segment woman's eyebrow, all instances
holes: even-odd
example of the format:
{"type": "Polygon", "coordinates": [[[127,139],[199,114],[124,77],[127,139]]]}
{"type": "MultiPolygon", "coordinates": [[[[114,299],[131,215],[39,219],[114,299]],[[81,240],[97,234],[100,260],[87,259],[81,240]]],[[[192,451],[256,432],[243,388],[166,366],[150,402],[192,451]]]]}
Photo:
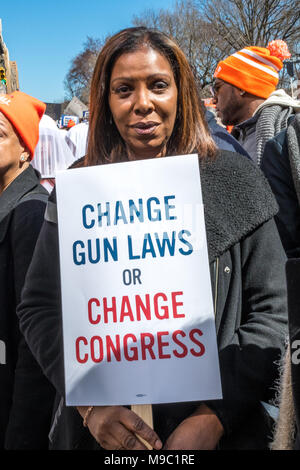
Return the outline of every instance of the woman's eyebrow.
{"type": "MultiPolygon", "coordinates": [[[[163,77],[171,79],[169,74],[157,72],[158,73],[151,74],[145,78],[149,79],[157,77],[163,77]]],[[[119,76],[121,77],[117,77],[112,80],[111,83],[112,84],[116,81],[120,80],[124,80],[133,82],[136,81],[136,78],[129,77],[123,76],[119,76]]]]}

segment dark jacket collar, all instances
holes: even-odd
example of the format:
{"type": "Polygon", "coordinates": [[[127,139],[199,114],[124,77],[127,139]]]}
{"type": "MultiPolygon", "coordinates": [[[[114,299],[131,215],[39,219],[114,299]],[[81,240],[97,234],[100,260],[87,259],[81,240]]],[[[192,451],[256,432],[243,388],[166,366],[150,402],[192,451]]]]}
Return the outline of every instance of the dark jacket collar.
{"type": "Polygon", "coordinates": [[[30,191],[34,189],[39,183],[38,175],[30,164],[29,167],[17,176],[17,177],[7,188],[0,196],[0,222],[11,212],[21,198],[30,191]]]}
{"type": "Polygon", "coordinates": [[[243,135],[247,135],[255,131],[258,118],[258,113],[250,118],[244,121],[239,124],[234,126],[231,132],[231,135],[237,139],[238,139],[241,134],[243,135]]]}

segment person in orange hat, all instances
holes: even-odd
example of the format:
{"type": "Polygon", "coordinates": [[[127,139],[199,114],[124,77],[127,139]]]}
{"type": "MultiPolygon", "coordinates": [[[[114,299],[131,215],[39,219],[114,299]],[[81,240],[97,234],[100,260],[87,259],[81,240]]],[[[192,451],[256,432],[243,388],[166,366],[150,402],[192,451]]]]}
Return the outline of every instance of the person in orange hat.
{"type": "Polygon", "coordinates": [[[39,138],[39,123],[46,107],[44,103],[20,91],[16,91],[10,94],[0,95],[0,264],[0,418],[0,448],[19,449],[39,449],[48,447],[48,434],[54,394],[52,387],[43,374],[27,345],[24,338],[20,333],[16,312],[25,278],[42,224],[47,200],[47,192],[39,183],[39,176],[30,164],[39,138]]]}
{"type": "Polygon", "coordinates": [[[283,40],[270,41],[268,48],[258,47],[246,47],[219,62],[214,73],[214,84],[212,88],[217,114],[225,126],[234,126],[231,133],[240,143],[248,153],[254,162],[260,165],[264,147],[267,141],[287,126],[290,116],[300,110],[300,103],[293,99],[283,90],[276,90],[279,79],[279,73],[283,66],[283,61],[290,56],[287,45],[283,40]]]}

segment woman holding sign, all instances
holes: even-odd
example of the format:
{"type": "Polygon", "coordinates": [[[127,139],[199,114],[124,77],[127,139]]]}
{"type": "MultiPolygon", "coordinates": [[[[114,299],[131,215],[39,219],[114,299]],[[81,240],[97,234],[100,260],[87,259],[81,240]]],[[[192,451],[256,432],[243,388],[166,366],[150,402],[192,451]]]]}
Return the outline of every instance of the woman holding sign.
{"type": "MultiPolygon", "coordinates": [[[[272,421],[262,404],[272,399],[272,389],[277,376],[276,362],[283,351],[286,331],[286,301],[284,269],[285,257],[273,219],[277,207],[270,190],[260,172],[248,160],[230,152],[217,150],[203,116],[192,72],[183,53],[175,43],[162,33],[141,27],[124,30],[109,39],[99,54],[92,81],[90,100],[90,126],[87,156],[77,163],[77,167],[194,153],[199,154],[210,267],[223,394],[223,399],[204,403],[195,402],[153,405],[154,431],[131,410],[122,406],[66,407],[60,398],[50,438],[52,448],[94,448],[139,450],[147,448],[138,437],[148,442],[155,449],[267,448],[272,421]]],[[[50,198],[46,218],[18,311],[22,330],[45,373],[55,386],[60,397],[64,397],[64,367],[63,360],[58,249],[58,231],[56,217],[56,200],[54,192],[50,198]]]]}

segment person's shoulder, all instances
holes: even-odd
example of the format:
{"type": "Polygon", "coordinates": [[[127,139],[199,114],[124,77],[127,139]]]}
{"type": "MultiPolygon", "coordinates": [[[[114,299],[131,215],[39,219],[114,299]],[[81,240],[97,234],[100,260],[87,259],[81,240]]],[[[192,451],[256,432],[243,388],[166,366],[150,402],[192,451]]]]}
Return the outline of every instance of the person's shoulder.
{"type": "Polygon", "coordinates": [[[201,167],[203,167],[205,171],[216,172],[226,172],[223,174],[233,173],[233,175],[243,174],[247,175],[249,173],[259,174],[260,172],[256,164],[250,159],[236,152],[230,150],[220,149],[217,153],[216,157],[210,160],[206,159],[202,160],[200,158],[200,163],[201,167]]]}
{"type": "Polygon", "coordinates": [[[13,216],[13,224],[16,229],[21,228],[25,226],[30,227],[33,231],[35,227],[40,227],[43,222],[49,194],[46,192],[47,194],[37,188],[37,192],[21,199],[14,209],[12,214],[13,216]]]}
{"type": "Polygon", "coordinates": [[[68,169],[81,168],[85,166],[84,161],[85,157],[82,157],[78,159],[69,166],[68,169]]]}
{"type": "Polygon", "coordinates": [[[209,195],[212,191],[216,194],[217,199],[223,198],[223,201],[231,201],[233,206],[240,204],[244,201],[246,207],[255,207],[268,206],[268,212],[277,212],[277,206],[272,192],[267,180],[262,172],[254,162],[234,152],[223,150],[218,153],[215,159],[200,163],[201,173],[201,179],[204,191],[209,195]]]}
{"type": "Polygon", "coordinates": [[[49,196],[48,192],[39,181],[38,177],[35,186],[31,188],[31,190],[22,195],[18,202],[17,207],[23,204],[28,203],[33,203],[34,201],[38,201],[42,203],[46,204],[49,196]]]}

